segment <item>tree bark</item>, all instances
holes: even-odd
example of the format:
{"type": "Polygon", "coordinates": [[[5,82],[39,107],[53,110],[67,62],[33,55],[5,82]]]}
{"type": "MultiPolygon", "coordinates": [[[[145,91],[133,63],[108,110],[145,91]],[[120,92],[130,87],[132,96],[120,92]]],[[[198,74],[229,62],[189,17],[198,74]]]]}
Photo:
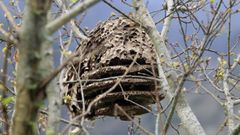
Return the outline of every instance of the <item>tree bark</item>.
{"type": "MultiPolygon", "coordinates": [[[[162,80],[162,86],[164,91],[166,91],[167,95],[170,99],[174,97],[175,95],[175,90],[177,90],[177,73],[173,71],[171,71],[168,73],[164,72],[164,69],[160,62],[159,63],[160,56],[164,56],[166,60],[167,65],[171,65],[172,61],[171,59],[169,50],[168,50],[164,41],[166,37],[168,31],[172,16],[171,12],[172,12],[173,1],[172,0],[168,0],[167,2],[169,9],[167,13],[169,15],[165,20],[165,21],[161,35],[159,33],[152,18],[151,17],[142,0],[133,0],[133,4],[135,8],[137,16],[137,20],[146,30],[146,31],[154,44],[157,55],[159,76],[162,80]],[[168,75],[169,77],[166,76],[168,75]]],[[[176,109],[177,114],[181,120],[187,132],[192,135],[206,135],[206,134],[200,123],[186,100],[184,94],[180,92],[179,93],[178,97],[179,96],[177,100],[176,109]]],[[[163,131],[164,134],[166,134],[166,131],[163,131]]]]}
{"type": "Polygon", "coordinates": [[[19,45],[18,43],[19,61],[17,71],[16,85],[17,93],[15,106],[15,110],[11,127],[11,135],[37,135],[37,128],[36,124],[37,118],[37,114],[40,107],[43,103],[44,95],[46,88],[41,89],[37,89],[39,84],[49,73],[52,70],[48,68],[51,62],[52,63],[51,59],[46,59],[50,57],[52,53],[46,50],[46,49],[51,47],[48,45],[51,45],[50,40],[51,39],[45,27],[47,23],[47,13],[49,8],[51,4],[51,0],[26,0],[26,5],[24,13],[23,22],[21,30],[19,34],[19,45]]]}

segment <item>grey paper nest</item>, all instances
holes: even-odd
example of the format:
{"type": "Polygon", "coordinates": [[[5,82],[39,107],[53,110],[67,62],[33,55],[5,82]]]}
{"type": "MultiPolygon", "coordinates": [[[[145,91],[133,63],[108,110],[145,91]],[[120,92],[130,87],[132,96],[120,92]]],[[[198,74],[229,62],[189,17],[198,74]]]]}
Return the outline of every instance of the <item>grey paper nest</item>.
{"type": "Polygon", "coordinates": [[[114,116],[119,117],[124,120],[128,120],[126,114],[116,108],[116,105],[120,106],[130,117],[147,113],[151,110],[151,104],[161,100],[164,98],[163,94],[158,86],[159,82],[154,79],[158,76],[154,49],[153,45],[148,36],[140,26],[128,19],[121,17],[110,19],[98,25],[95,29],[90,32],[88,41],[85,41],[76,49],[82,53],[74,59],[73,63],[69,64],[64,71],[64,85],[65,97],[72,97],[64,100],[73,116],[79,116],[83,111],[83,107],[88,108],[90,103],[95,99],[102,95],[102,98],[93,104],[92,104],[90,113],[85,116],[90,119],[100,116],[114,116]],[[101,95],[108,90],[112,89],[108,94],[101,95]],[[114,86],[120,79],[120,83],[114,87],[114,86]]]}

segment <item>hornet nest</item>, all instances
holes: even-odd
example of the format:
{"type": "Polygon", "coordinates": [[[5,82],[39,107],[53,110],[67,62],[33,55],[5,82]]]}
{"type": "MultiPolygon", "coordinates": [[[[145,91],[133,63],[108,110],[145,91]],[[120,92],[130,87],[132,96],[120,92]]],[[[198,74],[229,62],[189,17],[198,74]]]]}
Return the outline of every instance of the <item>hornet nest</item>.
{"type": "Polygon", "coordinates": [[[116,116],[123,120],[129,120],[129,116],[132,117],[146,113],[152,110],[150,105],[163,99],[164,96],[159,87],[159,82],[154,79],[158,76],[155,53],[153,45],[149,37],[139,25],[129,19],[123,17],[119,17],[114,19],[110,19],[100,24],[93,30],[89,33],[89,40],[83,41],[76,51],[82,52],[74,58],[73,62],[68,65],[64,71],[64,97],[71,97],[69,98],[64,98],[64,102],[68,107],[74,117],[79,115],[89,107],[91,107],[90,111],[85,117],[91,119],[100,116],[116,116]],[[115,106],[121,107],[121,110],[115,106]]]}

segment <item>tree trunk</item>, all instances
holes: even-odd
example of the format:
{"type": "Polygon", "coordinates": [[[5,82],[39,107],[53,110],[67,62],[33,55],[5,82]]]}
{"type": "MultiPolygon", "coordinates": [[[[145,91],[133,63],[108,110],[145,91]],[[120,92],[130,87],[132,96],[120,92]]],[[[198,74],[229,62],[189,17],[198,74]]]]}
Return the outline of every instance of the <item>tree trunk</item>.
{"type": "Polygon", "coordinates": [[[26,4],[21,32],[19,34],[19,44],[17,45],[19,53],[19,61],[17,69],[16,87],[17,91],[15,110],[12,123],[11,130],[12,135],[37,135],[37,128],[36,124],[38,111],[43,102],[45,90],[47,88],[37,89],[40,83],[49,73],[52,70],[48,68],[51,62],[52,63],[51,59],[46,59],[52,56],[49,52],[45,49],[50,47],[50,38],[45,26],[47,23],[47,13],[51,3],[51,0],[26,0],[26,4]]]}

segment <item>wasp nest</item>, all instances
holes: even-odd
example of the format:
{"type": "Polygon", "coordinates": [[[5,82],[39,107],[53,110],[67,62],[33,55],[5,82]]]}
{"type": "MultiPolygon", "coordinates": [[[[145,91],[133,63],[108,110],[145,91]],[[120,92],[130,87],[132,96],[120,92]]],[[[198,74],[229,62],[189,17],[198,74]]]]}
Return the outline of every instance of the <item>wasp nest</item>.
{"type": "Polygon", "coordinates": [[[115,116],[127,120],[127,116],[134,117],[132,116],[148,113],[151,109],[150,105],[164,98],[162,93],[157,86],[159,86],[155,78],[158,76],[157,71],[155,52],[153,46],[153,45],[148,36],[141,27],[132,21],[122,17],[111,19],[98,25],[94,30],[90,32],[88,41],[84,41],[78,48],[77,51],[82,51],[81,55],[77,56],[73,62],[64,71],[65,76],[64,81],[65,97],[71,97],[64,100],[73,116],[79,115],[83,112],[83,108],[88,108],[90,104],[92,104],[90,111],[86,117],[91,118],[98,116],[115,116]],[[90,103],[97,98],[99,98],[96,102],[90,103]],[[121,110],[116,108],[116,105],[121,108],[121,110]]]}

